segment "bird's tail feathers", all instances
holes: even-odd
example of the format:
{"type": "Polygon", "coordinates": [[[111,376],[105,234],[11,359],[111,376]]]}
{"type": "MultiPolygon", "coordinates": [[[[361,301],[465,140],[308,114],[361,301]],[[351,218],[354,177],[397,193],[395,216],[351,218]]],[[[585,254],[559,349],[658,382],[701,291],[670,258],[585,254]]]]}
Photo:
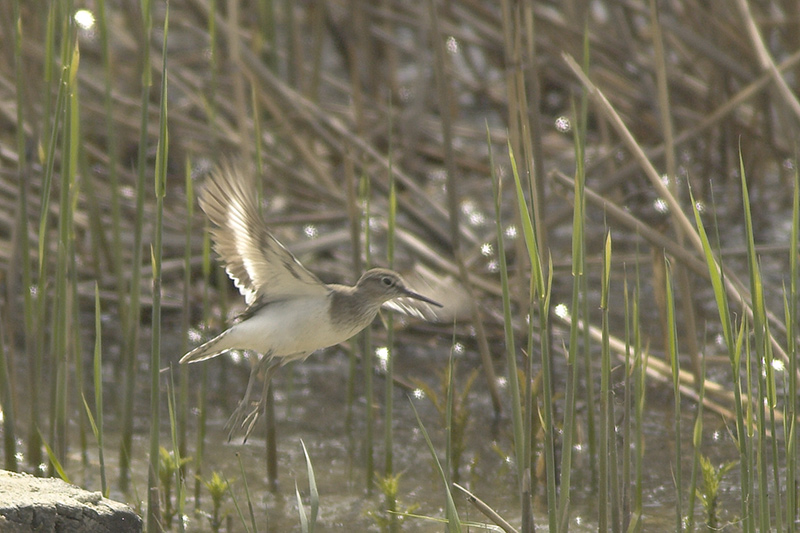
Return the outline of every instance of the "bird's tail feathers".
{"type": "Polygon", "coordinates": [[[224,339],[229,331],[225,332],[197,347],[184,355],[179,362],[183,364],[193,363],[206,360],[215,357],[232,348],[224,339]]]}

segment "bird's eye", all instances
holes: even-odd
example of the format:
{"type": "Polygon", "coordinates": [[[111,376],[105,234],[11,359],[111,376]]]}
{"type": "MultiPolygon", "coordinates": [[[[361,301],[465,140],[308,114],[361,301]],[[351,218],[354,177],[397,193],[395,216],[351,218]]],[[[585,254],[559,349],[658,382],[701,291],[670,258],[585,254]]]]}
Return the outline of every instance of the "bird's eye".
{"type": "Polygon", "coordinates": [[[389,277],[388,276],[386,277],[381,278],[381,282],[382,282],[384,286],[389,287],[393,285],[393,280],[389,277]]]}

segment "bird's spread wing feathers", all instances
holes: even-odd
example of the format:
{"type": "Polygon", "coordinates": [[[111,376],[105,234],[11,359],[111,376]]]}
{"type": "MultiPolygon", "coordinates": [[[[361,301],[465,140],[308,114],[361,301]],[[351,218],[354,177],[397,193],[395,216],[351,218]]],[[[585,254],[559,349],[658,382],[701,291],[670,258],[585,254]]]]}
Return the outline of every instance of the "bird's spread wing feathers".
{"type": "Polygon", "coordinates": [[[271,300],[300,295],[310,295],[325,294],[326,288],[320,279],[302,266],[297,260],[269,231],[259,212],[255,195],[256,191],[253,174],[231,165],[216,168],[199,197],[200,206],[215,226],[211,231],[214,243],[214,248],[224,263],[228,274],[250,305],[259,297],[271,300]]]}
{"type": "Polygon", "coordinates": [[[439,317],[439,312],[431,305],[411,298],[399,297],[383,303],[382,307],[420,319],[431,321],[438,321],[439,317]]]}
{"type": "Polygon", "coordinates": [[[416,264],[412,272],[407,272],[404,276],[408,288],[443,304],[443,307],[435,307],[425,302],[407,297],[395,298],[384,303],[382,307],[411,316],[434,322],[451,322],[455,319],[462,320],[470,316],[469,296],[466,291],[457,280],[450,276],[443,276],[428,269],[420,264],[416,264]]]}

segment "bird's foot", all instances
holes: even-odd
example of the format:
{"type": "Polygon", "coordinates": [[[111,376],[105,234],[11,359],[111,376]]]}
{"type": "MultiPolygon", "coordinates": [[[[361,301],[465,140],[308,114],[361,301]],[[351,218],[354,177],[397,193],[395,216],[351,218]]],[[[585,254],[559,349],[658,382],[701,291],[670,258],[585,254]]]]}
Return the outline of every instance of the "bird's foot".
{"type": "Polygon", "coordinates": [[[229,418],[224,427],[224,428],[228,433],[228,442],[232,440],[234,433],[243,428],[246,422],[252,415],[249,399],[249,395],[248,395],[240,401],[237,407],[229,418]]]}

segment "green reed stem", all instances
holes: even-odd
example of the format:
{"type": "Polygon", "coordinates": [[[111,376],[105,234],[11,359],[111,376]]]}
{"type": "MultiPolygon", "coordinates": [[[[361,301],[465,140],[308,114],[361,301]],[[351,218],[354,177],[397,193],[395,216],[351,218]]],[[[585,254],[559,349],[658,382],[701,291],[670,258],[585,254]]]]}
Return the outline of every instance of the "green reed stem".
{"type": "Polygon", "coordinates": [[[95,403],[95,417],[94,424],[98,448],[98,458],[100,470],[101,486],[102,493],[106,498],[109,494],[104,455],[104,426],[103,403],[102,358],[102,323],[101,319],[102,315],[99,291],[99,286],[95,282],[95,341],[93,359],[93,380],[95,403]]]}
{"type": "MultiPolygon", "coordinates": [[[[195,449],[195,486],[194,491],[195,507],[199,508],[203,484],[201,478],[204,466],[205,438],[207,427],[208,404],[207,400],[208,378],[208,365],[200,365],[200,382],[196,396],[198,409],[197,434],[195,449]]],[[[210,233],[207,227],[203,234],[202,263],[203,311],[203,324],[211,324],[210,282],[211,270],[211,250],[210,233]]]]}
{"type": "MultiPolygon", "coordinates": [[[[68,72],[65,65],[61,72],[61,81],[58,86],[55,114],[45,113],[46,117],[53,117],[52,124],[45,120],[45,136],[47,143],[44,155],[44,170],[38,232],[38,277],[36,289],[36,316],[32,323],[45,330],[48,296],[48,280],[47,269],[49,264],[50,242],[48,226],[54,166],[56,154],[57,133],[63,118],[67,92],[67,78],[68,72]]],[[[40,429],[42,425],[39,395],[32,395],[28,447],[30,464],[39,471],[43,458],[41,449],[43,441],[40,429]]],[[[54,44],[56,4],[52,4],[48,13],[45,59],[45,110],[52,111],[52,98],[50,93],[55,62],[53,55],[54,44]]],[[[31,375],[31,391],[43,386],[41,381],[44,353],[48,338],[46,335],[35,335],[36,343],[31,375]]],[[[55,397],[55,392],[51,389],[51,397],[55,397]]],[[[55,381],[50,381],[53,387],[55,381]]]]}
{"type": "MultiPolygon", "coordinates": [[[[551,361],[552,356],[549,343],[549,314],[552,280],[552,265],[548,263],[546,270],[539,245],[538,232],[534,224],[535,217],[531,216],[524,194],[514,154],[509,145],[509,154],[514,180],[519,214],[522,224],[524,238],[530,264],[530,288],[528,334],[528,356],[525,372],[526,376],[524,399],[525,407],[523,453],[524,468],[523,485],[523,500],[527,499],[525,485],[530,483],[531,471],[531,460],[532,422],[534,416],[541,416],[543,428],[549,527],[551,531],[557,531],[558,523],[556,489],[555,458],[553,416],[553,397],[551,361]],[[535,409],[532,395],[533,363],[533,319],[534,309],[539,313],[540,349],[542,369],[542,398],[543,408],[539,414],[535,409]],[[545,272],[549,273],[545,279],[545,272]]],[[[533,528],[532,516],[528,518],[523,513],[523,530],[527,531],[533,528]]],[[[522,510],[526,512],[527,504],[522,510]]]]}
{"type": "MultiPolygon", "coordinates": [[[[168,124],[167,41],[168,37],[169,9],[167,5],[164,23],[163,48],[163,59],[161,75],[159,134],[156,156],[154,178],[155,205],[154,242],[151,249],[153,282],[152,309],[152,337],[150,367],[151,386],[150,397],[150,448],[149,455],[147,531],[156,531],[160,524],[159,497],[160,413],[161,325],[161,288],[163,220],[163,203],[166,192],[166,183],[169,139],[168,124]]],[[[178,453],[177,445],[174,452],[178,453]]]]}
{"type": "MultiPolygon", "coordinates": [[[[364,460],[366,491],[371,496],[374,485],[374,448],[373,444],[374,426],[373,404],[374,400],[373,379],[373,372],[374,364],[370,328],[366,328],[361,336],[362,358],[362,367],[365,393],[366,413],[366,426],[364,440],[364,460]]],[[[371,261],[370,256],[370,228],[369,224],[370,216],[370,182],[368,176],[362,176],[359,194],[364,206],[363,216],[364,220],[364,244],[366,263],[366,268],[370,268],[371,261]]]]}
{"type": "MultiPolygon", "coordinates": [[[[307,523],[307,529],[304,529],[304,533],[313,533],[316,525],[319,508],[319,494],[315,478],[313,466],[307,448],[301,438],[301,444],[306,462],[308,483],[309,487],[310,513],[307,523]]],[[[298,506],[301,510],[305,510],[299,498],[298,492],[298,506]]]]}
{"type": "MultiPolygon", "coordinates": [[[[258,531],[253,502],[247,481],[246,471],[241,458],[241,454],[237,452],[236,457],[239,465],[245,492],[245,496],[247,500],[250,522],[254,532],[257,533],[258,531]]],[[[234,503],[241,518],[245,530],[249,532],[249,529],[245,520],[234,497],[234,503]]],[[[227,485],[231,484],[226,481],[227,485]]],[[[233,493],[231,490],[231,494],[233,497],[233,493]]]]}
{"type": "Polygon", "coordinates": [[[5,346],[4,323],[0,319],[0,410],[3,416],[3,435],[4,469],[14,472],[18,471],[16,448],[15,413],[11,388],[11,384],[5,346]]]}
{"type": "Polygon", "coordinates": [[[680,406],[681,400],[679,374],[680,370],[678,355],[678,334],[676,321],[670,264],[665,257],[666,281],[665,287],[668,346],[668,357],[670,362],[672,374],[674,403],[675,456],[675,465],[674,472],[676,492],[676,532],[683,531],[682,490],[682,480],[681,425],[681,411],[680,406]]]}
{"type": "MultiPolygon", "coordinates": [[[[453,476],[451,469],[453,465],[454,400],[455,378],[455,339],[453,339],[448,360],[447,388],[445,414],[446,432],[444,479],[445,486],[447,491],[451,492],[453,476]]],[[[446,508],[446,517],[449,524],[457,519],[457,515],[453,514],[452,509],[448,505],[446,508]]]]}
{"type": "Polygon", "coordinates": [[[570,309],[571,315],[567,369],[567,377],[565,387],[565,401],[561,459],[561,478],[558,508],[559,529],[566,532],[569,528],[572,454],[574,435],[575,408],[578,385],[578,376],[576,362],[581,350],[578,340],[580,332],[580,297],[584,279],[585,267],[585,175],[583,141],[585,137],[584,119],[581,119],[574,135],[576,166],[574,186],[572,242],[572,272],[573,280],[572,297],[570,309]]]}
{"type": "MultiPolygon", "coordinates": [[[[632,322],[634,357],[635,364],[634,373],[635,420],[636,424],[635,437],[635,489],[633,509],[633,517],[636,521],[633,531],[640,532],[643,528],[642,516],[643,510],[643,487],[645,442],[643,429],[646,403],[647,377],[647,355],[642,346],[640,303],[641,288],[640,283],[641,279],[638,260],[635,265],[636,281],[633,303],[632,322]]],[[[632,531],[629,526],[628,531],[632,531]]]]}
{"type": "MultiPolygon", "coordinates": [[[[755,521],[754,502],[750,468],[750,456],[749,417],[744,411],[742,400],[742,385],[740,377],[741,358],[744,335],[747,330],[746,314],[738,329],[738,333],[734,334],[734,322],[730,311],[721,262],[717,264],[701,217],[694,198],[690,190],[695,219],[702,245],[716,302],[716,306],[720,316],[720,323],[731,366],[731,373],[733,385],[737,449],[739,449],[741,513],[743,518],[742,529],[747,532],[755,532],[755,521]]],[[[743,386],[748,387],[749,377],[743,386]]],[[[747,361],[749,376],[749,359],[747,361]]],[[[714,224],[718,231],[719,225],[714,224]]],[[[716,239],[719,243],[719,234],[716,239]]]]}
{"type": "Polygon", "coordinates": [[[141,314],[141,287],[142,253],[144,218],[144,204],[146,196],[146,164],[149,145],[148,136],[150,90],[152,83],[151,64],[152,0],[142,0],[142,11],[143,31],[140,37],[140,43],[142,76],[141,81],[142,86],[140,108],[140,135],[138,147],[134,234],[131,264],[131,273],[129,305],[129,312],[126,317],[127,321],[124,327],[125,337],[123,348],[124,387],[121,422],[120,465],[120,487],[123,492],[127,492],[130,481],[133,437],[133,415],[137,369],[136,360],[138,349],[141,314]]]}
{"type": "Polygon", "coordinates": [[[624,333],[625,345],[623,409],[624,415],[622,423],[621,439],[622,443],[622,458],[621,462],[622,472],[621,488],[622,492],[622,529],[627,531],[631,520],[630,504],[631,474],[631,442],[632,424],[631,420],[634,367],[632,343],[631,320],[631,299],[627,271],[624,267],[623,293],[624,311],[624,333]]]}
{"type": "MultiPolygon", "coordinates": [[[[389,478],[394,475],[393,452],[393,428],[394,358],[395,354],[394,331],[394,317],[392,313],[387,313],[386,320],[387,334],[385,380],[385,406],[384,429],[384,478],[389,478]]],[[[387,268],[394,269],[395,238],[395,227],[397,207],[397,196],[396,185],[392,168],[392,150],[390,145],[389,154],[389,198],[387,246],[387,268]]],[[[399,531],[399,519],[396,513],[396,493],[385,492],[387,510],[389,511],[390,531],[395,532],[399,531]]]]}
{"type": "Polygon", "coordinates": [[[63,55],[66,89],[64,120],[65,128],[62,134],[61,173],[58,226],[57,266],[55,280],[55,311],[53,317],[53,327],[54,335],[53,344],[55,379],[51,421],[51,441],[55,455],[62,464],[66,464],[67,456],[67,404],[70,343],[71,334],[74,328],[72,323],[73,313],[69,306],[69,280],[73,251],[73,214],[71,196],[75,186],[79,144],[79,104],[77,92],[77,71],[79,63],[79,56],[77,40],[74,29],[68,18],[64,23],[65,38],[63,55]]]}
{"type": "MultiPolygon", "coordinates": [[[[24,128],[18,127],[16,133],[17,152],[19,160],[17,169],[19,202],[17,207],[18,215],[16,232],[19,245],[19,253],[22,278],[25,353],[32,359],[29,371],[31,387],[41,385],[37,381],[33,381],[34,368],[36,365],[34,331],[34,305],[31,292],[32,284],[30,253],[30,243],[28,230],[27,193],[28,188],[27,169],[26,140],[24,128]]],[[[19,0],[13,1],[14,52],[16,97],[16,119],[19,126],[24,125],[25,72],[22,53],[23,45],[22,25],[19,0]]],[[[4,400],[3,412],[5,417],[4,438],[6,455],[5,460],[6,470],[17,471],[15,412],[11,403],[13,385],[6,365],[6,376],[0,385],[8,387],[8,400],[4,400]],[[11,419],[7,418],[10,412],[11,419]]],[[[7,364],[4,353],[0,355],[4,359],[0,364],[7,364]]],[[[0,343],[5,344],[5,341],[0,334],[0,343]]],[[[0,351],[4,351],[4,346],[0,346],[0,351]]]]}
{"type": "Polygon", "coordinates": [[[772,353],[761,274],[754,242],[754,234],[745,169],[740,149],[739,161],[745,229],[753,322],[754,343],[757,365],[756,381],[758,395],[756,399],[758,411],[757,424],[758,438],[756,442],[757,473],[758,479],[758,504],[759,530],[770,531],[769,496],[766,461],[767,427],[765,403],[772,409],[777,402],[774,380],[774,370],[772,362],[772,353]]]}
{"type": "Polygon", "coordinates": [[[797,363],[798,351],[796,338],[798,318],[798,276],[800,272],[798,265],[798,254],[800,254],[800,196],[800,173],[795,159],[795,164],[792,219],[789,253],[789,295],[785,298],[787,333],[787,352],[789,357],[788,380],[788,390],[786,406],[786,415],[784,419],[784,434],[788,436],[786,448],[787,467],[786,476],[787,481],[786,492],[786,522],[790,533],[797,531],[796,522],[798,515],[797,488],[793,480],[797,479],[796,419],[798,413],[797,396],[797,363]]]}
{"type": "Polygon", "coordinates": [[[491,145],[491,136],[487,122],[486,129],[495,213],[495,221],[497,248],[502,294],[504,333],[509,392],[511,397],[511,412],[517,483],[517,489],[520,499],[520,506],[524,524],[532,522],[532,513],[529,483],[530,479],[525,470],[524,451],[526,449],[525,440],[533,437],[525,434],[525,426],[523,422],[522,400],[519,387],[519,380],[512,317],[507,260],[505,250],[501,211],[502,183],[497,173],[491,145]]]}
{"type": "MultiPolygon", "coordinates": [[[[170,424],[170,434],[174,460],[175,488],[175,514],[179,517],[178,522],[178,531],[182,533],[185,531],[184,517],[186,498],[186,486],[183,465],[191,460],[191,459],[181,453],[179,440],[178,423],[176,409],[176,403],[174,383],[172,369],[170,368],[167,393],[168,405],[168,412],[170,424]]],[[[171,521],[171,516],[166,518],[171,521]]]]}
{"type": "Polygon", "coordinates": [[[705,358],[703,357],[701,364],[701,370],[700,375],[704,377],[699,382],[697,409],[695,415],[695,419],[692,442],[692,464],[690,482],[689,488],[687,492],[687,504],[686,531],[695,531],[695,521],[694,516],[695,502],[697,494],[698,476],[700,474],[702,454],[703,434],[703,404],[705,392],[705,358]]]}
{"type": "Polygon", "coordinates": [[[602,336],[600,402],[601,416],[599,450],[599,502],[598,525],[599,531],[612,531],[613,523],[608,517],[610,499],[609,492],[611,480],[610,470],[616,466],[609,463],[609,441],[614,438],[614,421],[611,414],[611,396],[610,379],[611,367],[609,343],[609,311],[608,307],[610,276],[611,244],[611,233],[607,232],[605,240],[601,289],[602,336]]]}
{"type": "MultiPolygon", "coordinates": [[[[185,168],[184,181],[186,200],[186,218],[184,252],[184,266],[181,329],[181,346],[180,353],[186,353],[189,348],[189,333],[191,318],[191,305],[190,296],[192,267],[191,263],[192,257],[192,222],[194,215],[194,199],[191,158],[187,155],[185,161],[185,168]]],[[[188,452],[189,383],[189,370],[188,365],[178,365],[179,380],[177,406],[177,421],[178,443],[177,448],[182,456],[186,456],[188,452]]],[[[182,470],[185,475],[185,469],[182,470]]]]}

